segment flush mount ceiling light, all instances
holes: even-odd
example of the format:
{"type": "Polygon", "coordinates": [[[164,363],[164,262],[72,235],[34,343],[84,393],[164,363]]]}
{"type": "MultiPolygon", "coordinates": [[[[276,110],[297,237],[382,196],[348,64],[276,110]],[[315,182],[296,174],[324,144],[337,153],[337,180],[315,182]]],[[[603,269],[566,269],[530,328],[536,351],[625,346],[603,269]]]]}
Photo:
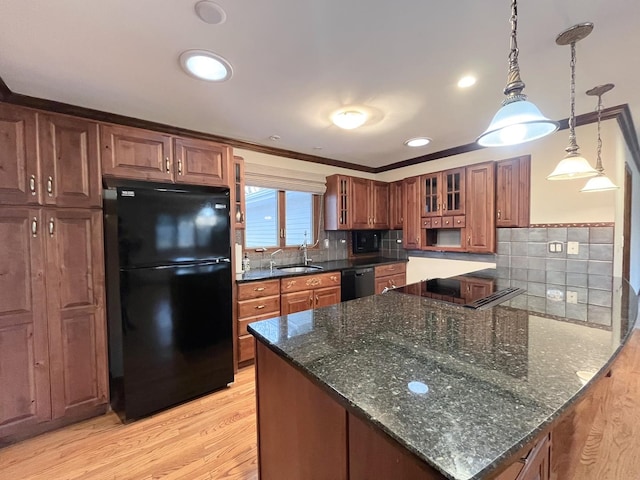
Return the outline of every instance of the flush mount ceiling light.
{"type": "Polygon", "coordinates": [[[467,75],[459,79],[457,86],[460,88],[468,88],[472,86],[476,83],[477,80],[475,76],[471,75],[467,75]]]}
{"type": "Polygon", "coordinates": [[[602,146],[601,133],[602,95],[614,88],[614,84],[609,83],[595,87],[587,91],[587,95],[598,97],[597,112],[598,112],[597,129],[597,154],[596,169],[598,173],[597,175],[589,179],[584,187],[579,191],[587,193],[603,191],[615,190],[619,188],[604,174],[604,169],[602,164],[601,155],[602,146]]]}
{"type": "Polygon", "coordinates": [[[196,3],[194,7],[195,11],[197,15],[202,21],[206,23],[215,25],[224,23],[226,20],[226,14],[224,10],[220,6],[213,2],[207,0],[203,0],[196,3]]]}
{"type": "Polygon", "coordinates": [[[522,93],[525,85],[521,79],[518,62],[517,29],[517,0],[512,0],[510,21],[511,25],[511,34],[507,85],[504,89],[505,98],[501,107],[493,118],[487,130],[478,137],[477,142],[480,146],[491,147],[519,144],[540,138],[550,134],[558,129],[558,123],[543,116],[539,109],[532,103],[527,100],[527,96],[522,93]]]}
{"type": "Polygon", "coordinates": [[[336,112],[332,115],[331,119],[334,124],[340,128],[349,130],[357,128],[361,126],[366,122],[367,118],[367,114],[361,111],[351,108],[343,109],[336,112]]]}
{"type": "Polygon", "coordinates": [[[404,143],[406,146],[413,147],[420,147],[428,145],[431,141],[431,139],[427,137],[416,137],[405,141],[404,143]]]}
{"type": "Polygon", "coordinates": [[[228,61],[222,57],[212,52],[204,50],[190,50],[182,53],[179,58],[180,63],[183,69],[189,74],[197,78],[208,81],[217,82],[222,82],[232,77],[232,68],[228,61]]]}
{"type": "Polygon", "coordinates": [[[558,164],[554,170],[547,178],[549,180],[567,180],[594,176],[598,173],[578,151],[579,147],[576,142],[575,125],[575,85],[576,43],[590,34],[593,29],[593,23],[589,22],[575,25],[557,36],[556,43],[561,46],[570,45],[571,52],[570,69],[571,73],[570,82],[570,105],[569,128],[569,145],[565,148],[566,154],[564,158],[558,164]]]}

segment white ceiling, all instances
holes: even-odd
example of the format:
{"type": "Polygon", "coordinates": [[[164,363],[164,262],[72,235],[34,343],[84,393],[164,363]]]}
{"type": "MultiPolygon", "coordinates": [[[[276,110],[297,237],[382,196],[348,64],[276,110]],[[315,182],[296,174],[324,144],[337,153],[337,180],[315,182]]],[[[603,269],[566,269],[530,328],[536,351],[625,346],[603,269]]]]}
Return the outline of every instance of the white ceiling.
{"type": "MultiPolygon", "coordinates": [[[[55,0],[0,0],[0,76],[13,92],[44,98],[298,152],[377,167],[475,141],[499,107],[506,78],[510,25],[509,0],[458,0],[454,2],[349,0],[215,0],[228,13],[225,24],[207,25],[194,14],[195,0],[55,0]],[[178,64],[178,55],[186,49],[208,49],[225,57],[233,65],[234,77],[225,83],[208,83],[185,75],[178,64]],[[365,105],[375,115],[358,130],[346,131],[332,125],[328,117],[334,110],[349,104],[365,105]],[[403,145],[405,139],[423,134],[434,139],[427,147],[411,149],[403,145]],[[477,85],[464,91],[455,86],[460,76],[469,72],[478,75],[477,85]],[[270,135],[280,135],[279,141],[269,140],[270,135]]],[[[521,74],[526,86],[524,91],[546,116],[559,120],[569,115],[569,48],[555,45],[556,34],[577,23],[591,21],[596,25],[592,34],[577,44],[576,114],[594,111],[596,99],[585,95],[585,90],[602,83],[616,83],[616,88],[604,97],[605,107],[629,103],[635,124],[640,126],[640,60],[640,2],[636,0],[520,0],[518,30],[521,74]]]]}

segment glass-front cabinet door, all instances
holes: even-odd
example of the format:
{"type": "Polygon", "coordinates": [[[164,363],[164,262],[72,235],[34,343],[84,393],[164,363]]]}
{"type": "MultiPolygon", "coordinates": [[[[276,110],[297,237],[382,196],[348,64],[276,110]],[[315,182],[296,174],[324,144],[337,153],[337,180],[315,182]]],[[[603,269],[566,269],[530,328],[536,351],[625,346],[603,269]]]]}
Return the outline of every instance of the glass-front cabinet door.
{"type": "Polygon", "coordinates": [[[436,173],[421,175],[421,215],[422,217],[437,216],[442,215],[441,206],[441,196],[439,191],[442,177],[441,172],[436,173]]]}
{"type": "Polygon", "coordinates": [[[465,184],[465,170],[463,169],[454,169],[442,172],[442,186],[443,190],[442,197],[442,210],[441,215],[459,215],[464,214],[465,208],[465,184]]]}

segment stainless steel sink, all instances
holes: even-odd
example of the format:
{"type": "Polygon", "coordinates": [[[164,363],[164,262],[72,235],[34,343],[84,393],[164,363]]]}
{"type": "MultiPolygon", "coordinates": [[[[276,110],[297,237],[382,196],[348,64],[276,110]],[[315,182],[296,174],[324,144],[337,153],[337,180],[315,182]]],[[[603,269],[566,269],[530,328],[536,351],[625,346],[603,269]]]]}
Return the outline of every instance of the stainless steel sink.
{"type": "Polygon", "coordinates": [[[310,273],[322,270],[324,269],[320,266],[310,265],[292,265],[290,266],[284,266],[276,267],[276,269],[284,272],[291,273],[310,273]]]}

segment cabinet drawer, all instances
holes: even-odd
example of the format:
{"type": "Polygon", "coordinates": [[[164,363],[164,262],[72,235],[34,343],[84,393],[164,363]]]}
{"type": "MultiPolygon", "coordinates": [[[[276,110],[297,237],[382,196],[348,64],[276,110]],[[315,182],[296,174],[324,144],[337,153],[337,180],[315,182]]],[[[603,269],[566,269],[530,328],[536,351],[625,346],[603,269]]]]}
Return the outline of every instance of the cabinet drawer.
{"type": "Polygon", "coordinates": [[[421,218],[421,228],[425,228],[429,229],[432,228],[432,219],[429,217],[425,217],[421,218]]]}
{"type": "Polygon", "coordinates": [[[340,281],[341,277],[339,272],[331,272],[328,273],[309,275],[281,279],[281,293],[285,293],[294,292],[332,286],[340,286],[340,281]]]}
{"type": "Polygon", "coordinates": [[[396,264],[381,265],[375,267],[375,274],[376,278],[379,277],[401,273],[404,274],[406,271],[406,263],[394,263],[396,264]]]}
{"type": "Polygon", "coordinates": [[[431,220],[431,228],[441,228],[442,226],[442,217],[433,217],[431,220]]]}
{"type": "Polygon", "coordinates": [[[250,334],[239,337],[238,342],[238,362],[241,363],[253,359],[255,355],[255,350],[254,337],[250,334]]]}
{"type": "Polygon", "coordinates": [[[450,216],[445,216],[447,217],[442,217],[441,222],[441,227],[444,228],[454,228],[454,217],[450,216]]]}
{"type": "Polygon", "coordinates": [[[462,228],[466,226],[466,218],[463,214],[462,216],[457,216],[453,217],[454,221],[453,228],[462,228]]]}
{"type": "Polygon", "coordinates": [[[404,286],[406,281],[405,278],[406,278],[404,273],[398,273],[398,274],[381,277],[376,278],[375,285],[375,293],[377,294],[382,293],[385,287],[390,289],[399,287],[404,286]]]}
{"type": "Polygon", "coordinates": [[[272,312],[264,314],[254,316],[241,319],[238,320],[238,330],[237,335],[241,336],[249,334],[247,328],[248,325],[252,323],[272,318],[279,316],[281,312],[272,312]]]}
{"type": "Polygon", "coordinates": [[[254,317],[258,315],[264,315],[269,313],[274,314],[271,316],[278,316],[280,313],[280,296],[278,295],[241,301],[237,302],[238,308],[238,319],[243,319],[249,317],[254,317]]]}
{"type": "Polygon", "coordinates": [[[280,284],[279,280],[270,280],[268,281],[263,281],[238,284],[237,289],[237,300],[245,300],[269,296],[280,294],[280,284]]]}

